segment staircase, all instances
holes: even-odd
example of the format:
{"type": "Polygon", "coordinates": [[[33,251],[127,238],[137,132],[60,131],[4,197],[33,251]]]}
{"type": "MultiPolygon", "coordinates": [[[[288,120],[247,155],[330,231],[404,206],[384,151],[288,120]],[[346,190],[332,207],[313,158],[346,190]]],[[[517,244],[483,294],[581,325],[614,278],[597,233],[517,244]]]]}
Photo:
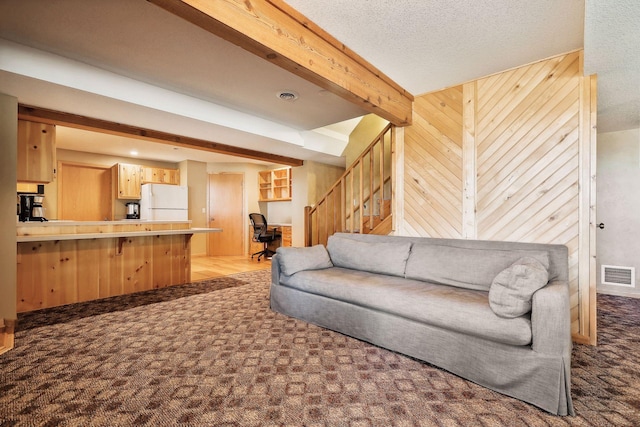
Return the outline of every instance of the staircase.
{"type": "Polygon", "coordinates": [[[337,232],[372,234],[389,234],[392,230],[392,179],[393,173],[392,154],[394,150],[394,127],[389,123],[376,137],[372,142],[336,182],[313,207],[309,206],[305,207],[305,245],[326,244],[329,236],[337,232]]]}

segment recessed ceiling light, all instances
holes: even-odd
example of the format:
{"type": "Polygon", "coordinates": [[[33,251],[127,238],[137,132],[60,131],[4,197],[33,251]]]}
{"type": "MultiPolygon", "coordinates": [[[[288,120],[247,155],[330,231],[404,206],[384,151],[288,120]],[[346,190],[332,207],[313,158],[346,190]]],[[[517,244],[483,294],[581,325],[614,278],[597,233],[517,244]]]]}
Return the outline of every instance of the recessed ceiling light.
{"type": "Polygon", "coordinates": [[[284,101],[293,101],[297,100],[299,96],[295,91],[289,90],[284,90],[276,93],[276,97],[284,101]]]}
{"type": "Polygon", "coordinates": [[[134,150],[131,150],[130,153],[130,155],[135,156],[139,155],[138,154],[138,151],[134,150]]]}

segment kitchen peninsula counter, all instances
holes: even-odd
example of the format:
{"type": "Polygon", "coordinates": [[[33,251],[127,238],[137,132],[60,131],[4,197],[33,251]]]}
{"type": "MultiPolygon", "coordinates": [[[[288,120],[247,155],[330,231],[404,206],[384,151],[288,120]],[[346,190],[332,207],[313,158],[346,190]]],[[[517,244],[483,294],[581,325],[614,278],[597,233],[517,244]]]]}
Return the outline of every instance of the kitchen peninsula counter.
{"type": "Polygon", "coordinates": [[[203,233],[222,232],[221,228],[190,228],[191,221],[159,221],[137,220],[123,220],[121,221],[57,221],[35,222],[20,222],[17,226],[17,243],[24,242],[91,239],[168,235],[189,235],[203,233]]]}
{"type": "Polygon", "coordinates": [[[22,312],[86,301],[187,283],[191,281],[191,235],[198,233],[221,232],[216,228],[191,228],[191,221],[163,221],[123,220],[119,221],[69,221],[23,222],[17,223],[17,299],[18,312],[22,312]]]}

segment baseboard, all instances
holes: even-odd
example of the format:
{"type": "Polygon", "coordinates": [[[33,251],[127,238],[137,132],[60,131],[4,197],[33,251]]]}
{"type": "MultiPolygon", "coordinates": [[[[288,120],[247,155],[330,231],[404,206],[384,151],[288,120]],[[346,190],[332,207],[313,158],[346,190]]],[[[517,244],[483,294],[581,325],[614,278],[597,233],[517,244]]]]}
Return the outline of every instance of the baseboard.
{"type": "Polygon", "coordinates": [[[0,355],[11,350],[14,346],[15,320],[0,319],[0,355]]]}
{"type": "Polygon", "coordinates": [[[627,297],[634,298],[640,298],[640,293],[636,292],[627,291],[627,290],[623,288],[619,290],[607,288],[607,289],[598,288],[597,291],[598,294],[603,294],[607,295],[627,297]]]}

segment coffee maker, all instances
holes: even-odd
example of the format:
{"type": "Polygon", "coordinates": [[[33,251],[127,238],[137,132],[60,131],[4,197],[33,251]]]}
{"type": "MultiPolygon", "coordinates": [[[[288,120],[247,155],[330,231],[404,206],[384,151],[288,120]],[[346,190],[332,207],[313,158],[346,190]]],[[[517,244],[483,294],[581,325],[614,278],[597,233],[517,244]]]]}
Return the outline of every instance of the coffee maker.
{"type": "Polygon", "coordinates": [[[48,221],[44,216],[44,206],[43,208],[44,195],[38,194],[18,194],[19,200],[18,210],[19,209],[18,215],[19,221],[25,222],[28,221],[48,221]]]}
{"type": "Polygon", "coordinates": [[[19,211],[18,213],[19,217],[19,221],[24,222],[30,220],[31,216],[31,211],[33,204],[33,195],[25,194],[19,194],[19,211]]]}
{"type": "Polygon", "coordinates": [[[139,203],[135,202],[130,202],[126,203],[126,219],[139,219],[140,217],[140,207],[139,203]]]}
{"type": "Polygon", "coordinates": [[[39,194],[33,196],[33,200],[31,210],[31,221],[47,221],[44,215],[44,208],[43,206],[44,196],[39,194]]]}

